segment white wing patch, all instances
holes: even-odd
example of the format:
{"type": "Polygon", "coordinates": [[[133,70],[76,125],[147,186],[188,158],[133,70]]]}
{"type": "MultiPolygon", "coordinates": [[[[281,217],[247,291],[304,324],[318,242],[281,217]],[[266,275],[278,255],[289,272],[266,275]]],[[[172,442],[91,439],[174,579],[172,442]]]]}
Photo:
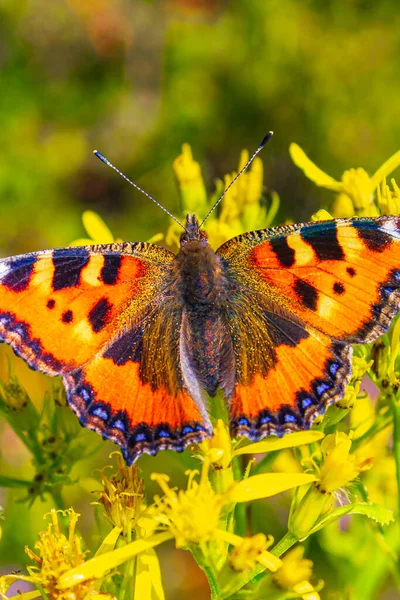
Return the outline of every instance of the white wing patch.
{"type": "Polygon", "coordinates": [[[4,261],[0,261],[0,281],[11,271],[11,267],[9,261],[7,260],[2,260],[4,261]]]}

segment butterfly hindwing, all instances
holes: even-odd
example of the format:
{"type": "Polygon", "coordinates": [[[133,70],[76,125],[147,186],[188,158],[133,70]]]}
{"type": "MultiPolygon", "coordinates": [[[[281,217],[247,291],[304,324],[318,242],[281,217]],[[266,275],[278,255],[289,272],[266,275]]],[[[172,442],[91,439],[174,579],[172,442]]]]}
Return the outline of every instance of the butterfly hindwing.
{"type": "Polygon", "coordinates": [[[309,427],[316,414],[321,414],[327,405],[342,395],[350,373],[350,344],[370,342],[386,331],[399,308],[400,288],[400,217],[381,217],[377,218],[342,219],[292,226],[285,226],[241,235],[226,243],[216,252],[223,260],[229,279],[238,285],[238,293],[232,297],[228,313],[232,330],[245,337],[251,332],[246,345],[245,340],[240,343],[244,355],[236,355],[237,381],[231,403],[231,420],[234,431],[255,439],[270,432],[282,433],[285,429],[309,427]],[[246,375],[246,364],[252,364],[251,378],[246,375]],[[246,307],[251,306],[251,318],[246,307]],[[248,323],[242,327],[237,325],[242,322],[248,323]]]}
{"type": "Polygon", "coordinates": [[[196,402],[188,392],[184,385],[179,355],[179,327],[167,299],[163,298],[146,308],[143,314],[129,329],[100,352],[81,369],[64,377],[68,399],[83,424],[119,444],[129,465],[142,453],[156,454],[159,450],[172,448],[179,451],[191,443],[199,442],[212,435],[211,426],[202,399],[196,402]]]}
{"type": "Polygon", "coordinates": [[[323,413],[326,407],[342,394],[350,375],[351,346],[336,342],[307,325],[287,310],[248,289],[238,288],[237,295],[233,294],[228,303],[228,319],[232,335],[237,342],[235,346],[236,384],[230,398],[230,412],[231,428],[234,435],[244,435],[255,441],[269,434],[281,435],[289,431],[308,428],[316,416],[323,413]]]}
{"type": "Polygon", "coordinates": [[[176,447],[180,449],[192,441],[203,439],[209,431],[202,412],[184,389],[179,360],[179,314],[177,327],[173,316],[165,313],[169,305],[162,301],[170,265],[174,255],[161,247],[144,243],[123,243],[100,246],[76,247],[40,252],[0,260],[0,341],[5,341],[32,367],[50,375],[64,375],[69,403],[78,415],[82,423],[120,444],[130,463],[143,451],[152,453],[163,447],[176,447]],[[174,326],[174,335],[167,336],[165,322],[174,326]],[[160,356],[160,336],[165,338],[164,357],[160,356]]]}

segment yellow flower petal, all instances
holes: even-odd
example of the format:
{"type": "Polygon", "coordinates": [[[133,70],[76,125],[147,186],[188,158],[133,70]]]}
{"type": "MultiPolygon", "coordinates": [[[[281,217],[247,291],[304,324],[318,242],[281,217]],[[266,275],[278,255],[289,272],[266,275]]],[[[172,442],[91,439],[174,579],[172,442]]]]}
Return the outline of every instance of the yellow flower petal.
{"type": "MultiPolygon", "coordinates": [[[[8,596],[6,597],[10,600],[13,598],[20,600],[34,600],[37,598],[41,598],[42,596],[41,592],[35,590],[33,591],[32,591],[21,594],[18,593],[17,595],[9,597],[8,596]]],[[[105,600],[103,594],[102,598],[105,600]]],[[[95,600],[94,596],[93,599],[90,600],[95,600]]]]}
{"type": "Polygon", "coordinates": [[[150,549],[138,555],[136,565],[135,591],[134,600],[164,600],[165,598],[161,576],[161,572],[158,558],[156,552],[152,549],[150,549]]]}
{"type": "Polygon", "coordinates": [[[164,238],[164,234],[160,233],[158,233],[154,235],[149,239],[146,241],[149,243],[156,243],[160,241],[164,238]]]}
{"type": "Polygon", "coordinates": [[[296,593],[300,595],[303,600],[320,600],[320,597],[311,584],[307,581],[303,581],[294,586],[293,589],[296,593]]]}
{"type": "Polygon", "coordinates": [[[252,476],[239,482],[230,490],[229,497],[232,502],[246,502],[258,499],[265,498],[278,494],[289,489],[313,482],[317,479],[314,475],[301,473],[268,473],[252,476]]]}
{"type": "Polygon", "coordinates": [[[234,451],[232,456],[237,456],[245,454],[256,454],[269,452],[286,448],[290,448],[313,443],[318,441],[324,437],[324,433],[319,431],[303,431],[301,432],[295,432],[287,435],[281,438],[277,437],[270,437],[262,441],[245,446],[234,451]]]}
{"type": "Polygon", "coordinates": [[[101,544],[94,556],[100,556],[109,552],[113,550],[122,531],[122,527],[114,527],[111,531],[106,537],[101,544]]]}
{"type": "Polygon", "coordinates": [[[83,224],[90,238],[92,238],[92,242],[101,243],[110,243],[114,242],[114,237],[108,227],[101,218],[98,214],[93,211],[87,210],[82,214],[82,218],[83,224]]]}
{"type": "Polygon", "coordinates": [[[102,555],[93,558],[76,568],[69,570],[59,578],[58,583],[59,589],[67,589],[89,579],[102,577],[104,574],[142,552],[143,552],[173,538],[172,534],[166,532],[157,534],[145,539],[139,539],[125,546],[102,555]]]}
{"type": "Polygon", "coordinates": [[[334,218],[347,217],[352,217],[356,214],[353,202],[349,195],[345,193],[339,193],[336,197],[332,205],[331,211],[334,218]]]}
{"type": "Polygon", "coordinates": [[[183,144],[182,149],[182,154],[177,157],[173,164],[173,168],[180,187],[182,202],[184,210],[192,213],[196,212],[197,214],[202,215],[206,209],[207,203],[207,194],[204,182],[202,177],[200,165],[193,158],[191,148],[189,144],[183,144]]]}
{"type": "MultiPolygon", "coordinates": [[[[282,560],[266,550],[267,547],[271,546],[273,542],[273,538],[260,533],[252,537],[247,537],[243,538],[231,532],[219,530],[217,530],[215,534],[217,538],[221,539],[225,541],[236,549],[236,555],[231,552],[231,564],[237,563],[235,570],[245,570],[241,568],[237,568],[241,562],[243,567],[249,559],[250,562],[258,562],[264,566],[272,572],[276,572],[282,565],[282,560]]],[[[254,565],[247,565],[252,569],[254,565]]]]}
{"type": "Polygon", "coordinates": [[[378,169],[375,173],[371,178],[371,182],[372,190],[375,190],[382,181],[386,177],[392,172],[400,166],[400,150],[394,154],[380,167],[378,169]]]}
{"type": "Polygon", "coordinates": [[[274,191],[272,191],[270,195],[271,197],[271,204],[268,209],[264,226],[266,228],[270,227],[275,218],[276,215],[279,209],[280,203],[280,197],[278,193],[274,191]]]}
{"type": "Polygon", "coordinates": [[[294,163],[301,169],[307,177],[317,185],[332,190],[340,192],[344,189],[343,183],[337,181],[325,173],[310,160],[302,149],[297,144],[293,143],[289,147],[289,152],[294,163]]]}

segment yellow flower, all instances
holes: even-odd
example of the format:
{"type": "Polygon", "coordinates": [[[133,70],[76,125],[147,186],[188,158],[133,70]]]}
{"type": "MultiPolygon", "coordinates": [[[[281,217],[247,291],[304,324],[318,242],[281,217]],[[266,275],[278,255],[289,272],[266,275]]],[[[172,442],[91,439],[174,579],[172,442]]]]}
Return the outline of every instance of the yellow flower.
{"type": "MultiPolygon", "coordinates": [[[[35,545],[37,553],[25,547],[26,554],[37,564],[33,566],[27,566],[29,576],[11,575],[0,578],[0,592],[5,599],[4,591],[13,581],[22,580],[29,581],[42,587],[50,599],[70,600],[71,595],[62,591],[59,586],[59,579],[72,568],[78,567],[84,563],[86,553],[82,549],[82,539],[74,532],[79,515],[71,508],[65,511],[57,511],[52,509],[50,513],[51,521],[46,530],[39,534],[39,540],[35,545]],[[69,518],[68,536],[61,532],[59,521],[59,513],[69,518]]],[[[81,584],[73,587],[73,600],[86,600],[93,589],[94,577],[81,584]]]]}
{"type": "Polygon", "coordinates": [[[275,495],[292,488],[311,483],[317,479],[315,475],[300,473],[268,473],[258,474],[237,482],[233,482],[230,488],[222,493],[215,491],[209,482],[210,460],[205,457],[200,475],[197,471],[188,471],[188,484],[186,490],[176,490],[168,486],[169,479],[167,475],[154,473],[151,477],[155,480],[164,492],[163,498],[155,497],[155,505],[150,508],[150,515],[175,536],[177,547],[183,547],[192,544],[204,545],[216,538],[230,542],[227,537],[228,533],[224,529],[226,514],[233,510],[235,504],[268,497],[275,495]]]}
{"type": "Polygon", "coordinates": [[[332,208],[332,213],[334,217],[341,217],[352,216],[356,214],[364,216],[375,216],[379,214],[378,210],[374,201],[374,193],[383,180],[400,165],[400,150],[391,157],[370,177],[364,169],[360,168],[346,170],[343,174],[340,182],[336,180],[322,171],[309,159],[301,148],[296,144],[292,143],[289,148],[290,155],[293,161],[305,174],[310,179],[317,185],[339,193],[332,208]]]}
{"type": "Polygon", "coordinates": [[[391,182],[393,190],[392,191],[386,183],[386,178],[384,178],[381,184],[377,189],[377,202],[379,207],[382,214],[387,215],[400,215],[400,189],[397,185],[395,179],[391,178],[391,182]]]}
{"type": "Polygon", "coordinates": [[[187,489],[178,491],[168,486],[169,477],[164,474],[152,473],[151,478],[156,481],[164,493],[163,497],[155,497],[155,501],[159,514],[165,518],[165,524],[167,528],[174,535],[177,547],[184,547],[190,544],[208,543],[214,536],[219,527],[222,509],[226,503],[224,496],[214,492],[208,479],[209,461],[204,462],[199,482],[195,479],[199,472],[195,471],[188,472],[188,482],[187,489]]]}
{"type": "Polygon", "coordinates": [[[336,431],[335,433],[327,436],[321,443],[321,448],[324,460],[319,472],[319,480],[317,485],[320,491],[324,493],[332,493],[346,486],[358,476],[360,472],[371,467],[369,460],[365,459],[360,462],[356,455],[350,453],[351,446],[352,442],[350,437],[343,432],[336,431]]]}
{"type": "MultiPolygon", "coordinates": [[[[263,165],[261,159],[257,157],[224,197],[218,210],[211,214],[207,222],[207,231],[211,245],[215,248],[234,236],[246,231],[268,227],[273,220],[279,207],[279,197],[274,191],[271,195],[271,204],[268,212],[261,202],[263,185],[263,165]]],[[[200,218],[204,217],[231,182],[235,176],[236,172],[225,176],[223,181],[219,180],[214,194],[208,199],[199,164],[193,158],[191,149],[188,144],[184,144],[181,153],[174,162],[173,167],[181,193],[183,213],[196,213],[200,218]]],[[[168,246],[178,247],[181,230],[178,223],[172,222],[165,239],[168,246]]],[[[248,153],[245,149],[241,154],[238,167],[238,172],[243,168],[249,157],[248,153]]]]}
{"type": "Polygon", "coordinates": [[[312,568],[313,564],[311,560],[304,558],[304,547],[298,546],[290,551],[282,558],[282,565],[273,578],[274,582],[283,590],[292,591],[305,600],[319,600],[319,595],[309,581],[312,576],[312,568]]]}
{"type": "Polygon", "coordinates": [[[103,488],[99,501],[104,506],[107,516],[113,525],[121,529],[123,534],[130,539],[132,530],[136,527],[138,518],[141,514],[144,498],[144,481],[138,477],[139,470],[135,465],[127,466],[119,452],[115,452],[118,462],[118,472],[109,479],[105,474],[105,468],[101,473],[103,488]]]}
{"type": "Polygon", "coordinates": [[[212,437],[200,443],[199,447],[205,457],[209,459],[211,464],[216,468],[226,469],[230,465],[232,458],[232,444],[228,428],[221,419],[218,419],[214,429],[214,433],[212,437]]]}
{"type": "Polygon", "coordinates": [[[320,516],[333,508],[335,493],[342,489],[357,477],[361,471],[368,470],[371,466],[371,457],[359,457],[356,453],[350,454],[352,439],[343,432],[336,432],[325,437],[321,444],[321,450],[319,460],[319,464],[315,464],[316,457],[312,458],[317,479],[300,498],[299,494],[293,501],[289,517],[289,530],[299,539],[305,538],[320,516]]]}
{"type": "MultiPolygon", "coordinates": [[[[87,210],[83,212],[82,219],[84,227],[89,237],[87,238],[80,238],[72,242],[69,246],[81,246],[99,244],[111,244],[115,242],[121,242],[121,238],[115,238],[108,227],[100,216],[94,211],[87,210]]],[[[147,242],[156,243],[163,239],[163,234],[159,233],[151,237],[147,242]]]]}
{"type": "Polygon", "coordinates": [[[333,217],[329,212],[323,209],[321,209],[314,213],[311,217],[311,221],[331,220],[333,217]]]}
{"type": "Polygon", "coordinates": [[[331,426],[342,420],[357,403],[364,392],[361,392],[361,387],[362,381],[367,372],[372,366],[374,362],[372,359],[367,362],[367,358],[364,354],[360,357],[353,354],[352,365],[352,376],[350,381],[346,388],[344,396],[338,401],[329,407],[327,412],[325,415],[325,422],[331,426]]]}
{"type": "Polygon", "coordinates": [[[189,144],[183,144],[182,148],[182,152],[175,160],[173,164],[174,173],[178,182],[181,194],[182,204],[185,213],[195,213],[204,218],[207,211],[207,194],[204,182],[202,177],[200,165],[193,158],[191,148],[189,144]]]}
{"type": "Polygon", "coordinates": [[[266,537],[263,533],[259,533],[251,537],[242,538],[233,534],[228,534],[227,538],[233,547],[229,555],[229,562],[233,570],[240,572],[245,571],[250,571],[255,567],[257,562],[268,568],[271,572],[275,572],[282,567],[282,561],[265,549],[269,547],[273,544],[273,538],[270,536],[266,537]]]}
{"type": "Polygon", "coordinates": [[[108,227],[98,214],[94,211],[86,210],[82,215],[82,219],[84,227],[89,237],[87,238],[80,238],[69,244],[73,246],[78,246],[98,244],[104,244],[113,243],[115,240],[113,235],[108,227]]]}

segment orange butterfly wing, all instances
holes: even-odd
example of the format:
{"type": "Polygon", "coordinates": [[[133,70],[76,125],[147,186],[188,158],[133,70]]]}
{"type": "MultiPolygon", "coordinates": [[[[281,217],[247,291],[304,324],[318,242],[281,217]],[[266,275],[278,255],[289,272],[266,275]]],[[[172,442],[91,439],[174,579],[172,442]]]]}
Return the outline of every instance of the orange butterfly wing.
{"type": "Polygon", "coordinates": [[[193,441],[199,441],[210,434],[210,426],[202,406],[198,406],[185,389],[179,363],[179,330],[166,331],[164,325],[169,316],[165,311],[172,307],[164,300],[165,283],[174,255],[161,247],[146,243],[121,244],[52,250],[0,260],[0,340],[9,343],[17,354],[26,360],[30,366],[50,375],[64,375],[68,400],[83,424],[120,444],[129,463],[143,452],[155,453],[159,448],[174,447],[180,450],[193,441]],[[159,335],[164,335],[165,345],[159,345],[159,335]],[[165,320],[159,323],[157,314],[165,320]]]}
{"type": "Polygon", "coordinates": [[[235,351],[237,382],[231,402],[231,421],[234,432],[255,439],[272,432],[280,434],[287,430],[309,427],[316,415],[324,412],[326,406],[342,396],[351,371],[350,361],[351,349],[348,344],[370,342],[386,331],[392,319],[399,309],[400,287],[400,219],[396,217],[346,219],[275,228],[241,235],[226,243],[216,252],[225,263],[228,276],[237,283],[238,292],[230,302],[228,317],[239,351],[235,351]]]}

